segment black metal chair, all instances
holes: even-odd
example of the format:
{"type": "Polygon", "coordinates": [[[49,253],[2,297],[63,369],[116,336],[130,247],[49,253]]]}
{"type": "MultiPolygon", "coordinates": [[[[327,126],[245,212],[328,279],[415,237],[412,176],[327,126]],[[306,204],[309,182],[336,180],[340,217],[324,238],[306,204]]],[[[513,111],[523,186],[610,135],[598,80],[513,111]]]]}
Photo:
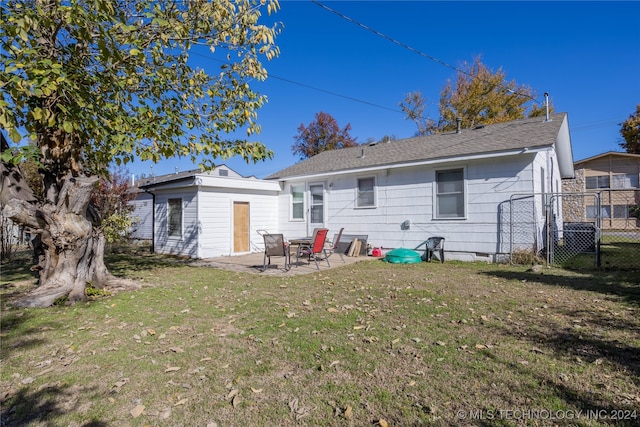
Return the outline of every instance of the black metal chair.
{"type": "Polygon", "coordinates": [[[434,237],[430,237],[426,242],[426,261],[430,262],[435,252],[437,252],[441,263],[445,262],[444,251],[444,246],[445,238],[436,236],[434,237]]]}
{"type": "Polygon", "coordinates": [[[444,251],[444,247],[445,237],[435,236],[429,238],[425,241],[419,244],[414,250],[419,250],[420,247],[425,246],[425,253],[424,258],[426,262],[430,262],[434,255],[434,254],[438,254],[436,256],[442,264],[445,260],[444,251]]]}
{"type": "Polygon", "coordinates": [[[266,269],[267,265],[271,265],[271,257],[285,257],[285,271],[290,269],[290,246],[285,242],[283,234],[263,234],[265,250],[264,251],[263,273],[266,269]]]}
{"type": "Polygon", "coordinates": [[[344,262],[344,258],[342,253],[338,251],[337,250],[338,245],[344,229],[345,228],[341,228],[339,232],[335,235],[330,245],[330,246],[325,247],[325,253],[327,258],[333,254],[333,253],[337,253],[340,257],[343,262],[344,262]]]}

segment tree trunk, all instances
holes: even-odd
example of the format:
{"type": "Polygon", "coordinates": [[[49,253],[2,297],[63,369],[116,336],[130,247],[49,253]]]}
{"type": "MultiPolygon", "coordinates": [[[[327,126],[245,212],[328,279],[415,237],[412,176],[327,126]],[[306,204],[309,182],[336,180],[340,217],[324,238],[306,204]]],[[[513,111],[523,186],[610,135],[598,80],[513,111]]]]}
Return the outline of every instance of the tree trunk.
{"type": "MultiPolygon", "coordinates": [[[[52,305],[59,299],[66,297],[68,302],[72,303],[86,300],[85,288],[89,282],[95,287],[102,288],[123,282],[110,275],[104,263],[105,238],[89,219],[88,209],[93,189],[99,177],[73,177],[69,175],[62,180],[56,203],[49,201],[42,203],[22,200],[15,198],[7,200],[6,193],[3,198],[3,212],[16,222],[29,227],[40,237],[44,254],[39,258],[39,287],[15,303],[18,307],[46,307],[52,305]]],[[[4,180],[2,192],[11,187],[4,180]]],[[[9,169],[4,164],[2,169],[9,169]]],[[[2,174],[6,177],[11,174],[2,174]]]]}

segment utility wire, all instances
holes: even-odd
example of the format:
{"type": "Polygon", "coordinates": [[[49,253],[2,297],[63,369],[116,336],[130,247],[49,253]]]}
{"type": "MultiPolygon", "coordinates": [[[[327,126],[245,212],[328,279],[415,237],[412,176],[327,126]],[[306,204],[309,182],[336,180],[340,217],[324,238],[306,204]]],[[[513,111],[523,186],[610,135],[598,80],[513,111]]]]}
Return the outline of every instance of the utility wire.
{"type": "MultiPolygon", "coordinates": [[[[342,94],[319,88],[303,83],[298,82],[282,77],[277,76],[269,73],[267,77],[279,80],[289,83],[328,94],[364,104],[378,108],[384,109],[390,111],[405,114],[400,110],[391,108],[342,94]]],[[[227,65],[231,65],[230,63],[219,59],[208,56],[195,52],[191,52],[190,55],[199,56],[207,59],[216,61],[227,65]]]]}
{"type": "MultiPolygon", "coordinates": [[[[332,13],[364,29],[373,33],[378,36],[383,38],[408,50],[418,54],[455,71],[466,75],[474,79],[474,76],[466,71],[458,68],[430,55],[412,47],[380,32],[364,24],[341,13],[327,6],[316,0],[311,0],[311,2],[332,13]]],[[[515,91],[508,90],[513,94],[525,97],[530,99],[539,104],[539,101],[529,95],[515,91]]]]}

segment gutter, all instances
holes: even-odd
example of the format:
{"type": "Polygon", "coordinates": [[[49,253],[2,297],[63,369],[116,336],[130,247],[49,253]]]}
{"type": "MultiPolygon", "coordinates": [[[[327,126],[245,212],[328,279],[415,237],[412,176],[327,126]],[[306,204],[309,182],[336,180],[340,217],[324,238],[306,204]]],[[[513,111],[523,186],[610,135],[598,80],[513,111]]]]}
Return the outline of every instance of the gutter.
{"type": "Polygon", "coordinates": [[[363,168],[343,169],[338,171],[326,172],[321,172],[309,175],[290,175],[282,177],[275,177],[267,180],[277,180],[281,182],[293,180],[307,179],[311,179],[355,173],[360,173],[403,168],[408,167],[430,165],[442,163],[455,163],[463,161],[475,160],[511,156],[526,153],[542,152],[548,149],[548,146],[542,146],[535,148],[521,148],[515,149],[505,152],[498,152],[489,156],[487,153],[454,157],[446,157],[435,159],[395,164],[389,164],[372,166],[363,168]]]}

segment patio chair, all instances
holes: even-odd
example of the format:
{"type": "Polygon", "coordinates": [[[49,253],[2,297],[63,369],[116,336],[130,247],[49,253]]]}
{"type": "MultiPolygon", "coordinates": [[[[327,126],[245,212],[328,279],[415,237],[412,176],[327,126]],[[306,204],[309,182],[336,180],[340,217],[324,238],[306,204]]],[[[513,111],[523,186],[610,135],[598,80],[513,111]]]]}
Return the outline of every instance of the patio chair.
{"type": "Polygon", "coordinates": [[[330,268],[330,265],[327,254],[325,250],[325,245],[326,237],[328,229],[324,228],[318,230],[313,240],[309,246],[303,245],[298,246],[298,250],[296,252],[296,266],[298,266],[298,261],[301,256],[308,256],[309,260],[309,265],[312,256],[318,270],[320,269],[318,262],[318,255],[324,253],[325,259],[330,268]]]}
{"type": "Polygon", "coordinates": [[[286,243],[282,234],[263,234],[265,250],[264,250],[263,273],[266,269],[267,265],[271,265],[271,257],[284,257],[285,261],[284,262],[285,270],[290,270],[290,249],[288,243],[286,243]]]}
{"type": "Polygon", "coordinates": [[[426,241],[425,261],[430,262],[435,252],[437,252],[439,260],[443,263],[445,259],[444,256],[444,246],[445,238],[436,236],[434,237],[429,237],[426,241]]]}
{"type": "Polygon", "coordinates": [[[331,256],[334,253],[338,253],[338,254],[343,262],[344,262],[344,258],[342,253],[336,250],[340,241],[344,228],[341,228],[339,232],[335,235],[333,239],[330,243],[325,249],[325,253],[327,258],[331,256]]]}

